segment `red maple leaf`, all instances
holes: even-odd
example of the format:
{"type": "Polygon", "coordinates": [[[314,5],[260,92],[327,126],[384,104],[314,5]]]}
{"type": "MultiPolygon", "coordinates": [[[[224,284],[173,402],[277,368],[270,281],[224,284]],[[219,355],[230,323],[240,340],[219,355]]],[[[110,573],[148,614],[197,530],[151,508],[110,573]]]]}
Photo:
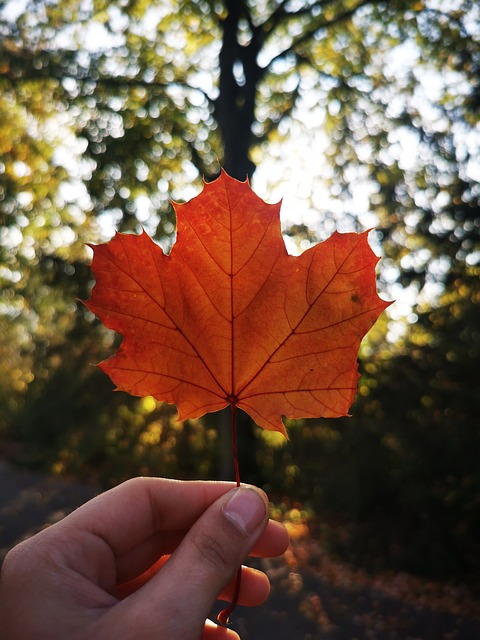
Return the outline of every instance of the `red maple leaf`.
{"type": "Polygon", "coordinates": [[[360,342],[387,304],[376,294],[375,267],[378,260],[368,244],[367,233],[337,233],[296,257],[287,254],[280,227],[280,204],[269,205],[256,196],[248,185],[223,174],[214,182],[206,184],[201,194],[184,204],[175,204],[177,219],[177,239],[169,256],[144,232],[140,235],[117,234],[109,243],[94,247],[93,268],[97,281],[87,306],[109,327],[125,336],[119,352],[100,365],[120,389],[139,396],[149,395],[177,406],[180,420],[195,418],[228,405],[245,410],[259,426],[286,434],[281,418],[335,417],[347,414],[355,396],[358,379],[357,355],[360,342]]]}

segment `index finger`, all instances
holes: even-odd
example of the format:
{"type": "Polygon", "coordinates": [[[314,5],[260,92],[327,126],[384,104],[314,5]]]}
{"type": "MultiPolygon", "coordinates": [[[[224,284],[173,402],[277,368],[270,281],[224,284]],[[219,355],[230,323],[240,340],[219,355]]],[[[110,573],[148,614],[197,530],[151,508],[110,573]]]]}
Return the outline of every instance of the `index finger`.
{"type": "Polygon", "coordinates": [[[132,479],[98,496],[75,511],[55,526],[87,531],[103,539],[110,547],[116,556],[121,556],[146,541],[157,533],[188,530],[206,509],[220,497],[235,487],[235,483],[227,482],[195,481],[181,481],[162,478],[145,478],[132,479]]]}
{"type": "MultiPolygon", "coordinates": [[[[169,532],[164,531],[158,532],[151,537],[132,548],[122,555],[117,554],[115,559],[117,568],[117,574],[123,580],[129,580],[148,570],[165,554],[172,554],[186,535],[188,530],[169,532]]],[[[289,533],[282,524],[269,519],[266,527],[248,555],[255,557],[273,557],[283,554],[287,549],[289,542],[289,533]]]]}

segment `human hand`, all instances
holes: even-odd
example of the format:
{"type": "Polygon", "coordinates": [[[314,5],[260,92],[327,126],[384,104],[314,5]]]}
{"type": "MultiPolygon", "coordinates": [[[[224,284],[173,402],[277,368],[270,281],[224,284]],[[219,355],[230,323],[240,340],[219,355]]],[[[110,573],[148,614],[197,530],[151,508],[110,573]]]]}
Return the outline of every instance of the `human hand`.
{"type": "MultiPolygon", "coordinates": [[[[284,552],[288,544],[288,534],[283,526],[268,519],[266,495],[252,487],[233,488],[231,483],[209,482],[185,482],[154,478],[138,478],[126,482],[88,502],[61,521],[18,545],[6,556],[0,578],[0,626],[3,640],[237,640],[239,636],[232,630],[218,626],[206,619],[217,597],[228,600],[232,598],[237,570],[250,551],[256,556],[275,556],[284,552]]],[[[242,577],[239,605],[259,605],[269,593],[268,579],[262,572],[244,567],[242,577]]]]}

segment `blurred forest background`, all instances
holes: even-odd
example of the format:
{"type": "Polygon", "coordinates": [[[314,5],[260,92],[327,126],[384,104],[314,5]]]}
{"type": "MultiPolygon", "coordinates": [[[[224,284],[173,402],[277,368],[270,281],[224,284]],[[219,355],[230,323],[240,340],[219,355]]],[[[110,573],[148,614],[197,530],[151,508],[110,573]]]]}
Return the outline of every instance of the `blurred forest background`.
{"type": "Polygon", "coordinates": [[[138,473],[182,478],[218,478],[226,475],[225,448],[229,422],[216,415],[179,425],[172,407],[114,392],[108,378],[92,365],[111,354],[120,340],[103,328],[80,302],[91,290],[90,249],[84,244],[107,241],[115,230],[138,233],[143,225],[167,251],[174,239],[175,223],[169,199],[188,200],[224,166],[235,178],[251,177],[253,188],[268,201],[289,190],[292,211],[285,216],[285,234],[290,250],[301,250],[329,235],[335,227],[343,231],[376,227],[370,238],[381,259],[378,282],[383,298],[397,299],[366,339],[361,352],[359,393],[350,418],[289,423],[289,443],[242,420],[240,450],[241,479],[263,485],[280,512],[311,522],[334,552],[370,568],[388,567],[440,578],[478,580],[480,569],[480,283],[480,4],[472,0],[7,0],[0,3],[0,455],[21,465],[111,485],[138,473]]]}

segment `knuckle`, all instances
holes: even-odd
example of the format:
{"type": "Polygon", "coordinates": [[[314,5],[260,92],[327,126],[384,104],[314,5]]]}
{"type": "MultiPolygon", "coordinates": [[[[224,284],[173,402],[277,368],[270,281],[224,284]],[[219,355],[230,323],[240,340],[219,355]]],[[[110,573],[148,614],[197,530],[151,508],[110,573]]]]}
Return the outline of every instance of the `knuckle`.
{"type": "Polygon", "coordinates": [[[193,536],[193,542],[198,552],[206,562],[216,570],[225,570],[226,568],[230,568],[231,564],[227,551],[221,543],[213,536],[205,532],[199,531],[193,536]]]}

